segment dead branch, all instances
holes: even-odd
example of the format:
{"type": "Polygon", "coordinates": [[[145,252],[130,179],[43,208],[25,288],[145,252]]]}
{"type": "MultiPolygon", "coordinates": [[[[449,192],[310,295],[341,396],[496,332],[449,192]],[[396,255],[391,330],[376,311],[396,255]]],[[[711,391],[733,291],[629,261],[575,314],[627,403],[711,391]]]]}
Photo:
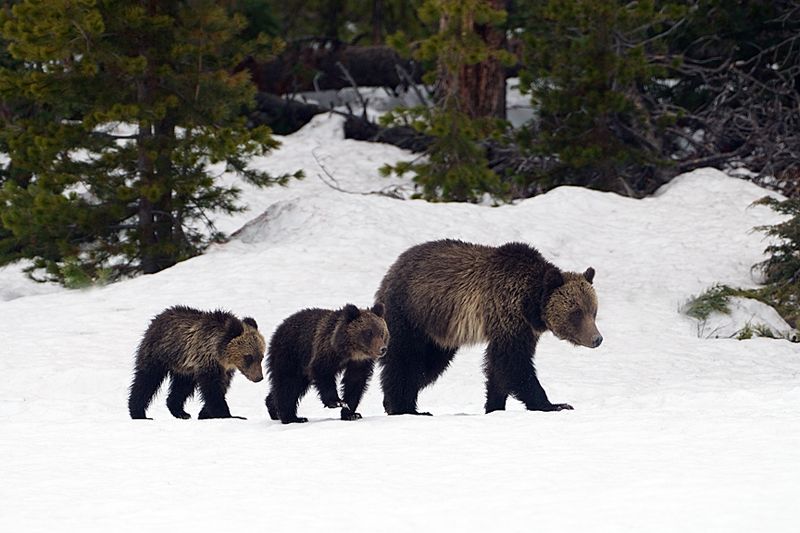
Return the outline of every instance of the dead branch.
{"type": "Polygon", "coordinates": [[[325,177],[318,173],[317,176],[323,183],[332,189],[342,193],[354,195],[369,196],[375,195],[387,197],[395,199],[405,199],[400,192],[398,186],[394,186],[386,187],[378,191],[369,191],[365,192],[359,191],[352,191],[345,189],[340,186],[338,181],[332,173],[327,169],[318,156],[316,150],[320,147],[315,147],[311,152],[317,164],[323,172],[325,177]]]}

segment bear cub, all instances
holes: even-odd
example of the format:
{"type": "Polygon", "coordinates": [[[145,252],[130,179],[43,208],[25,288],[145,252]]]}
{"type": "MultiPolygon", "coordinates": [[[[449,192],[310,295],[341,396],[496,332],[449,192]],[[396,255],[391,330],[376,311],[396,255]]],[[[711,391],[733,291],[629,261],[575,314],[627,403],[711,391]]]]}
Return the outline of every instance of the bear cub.
{"type": "Polygon", "coordinates": [[[250,381],[257,382],[263,380],[262,363],[265,350],[265,341],[253,319],[248,317],[241,320],[226,311],[205,312],[182,306],[174,306],[164,311],[153,319],[138,347],[133,378],[128,403],[130,416],[134,419],[145,419],[147,408],[167,375],[171,377],[170,389],[166,404],[174,417],[184,419],[191,418],[184,410],[185,401],[199,388],[204,404],[198,416],[199,419],[220,418],[232,418],[225,397],[235,370],[239,369],[250,381]]]}
{"type": "Polygon", "coordinates": [[[350,303],[339,310],[306,309],[293,314],[280,325],[271,338],[268,352],[267,367],[271,389],[265,400],[270,417],[283,423],[307,422],[307,418],[296,416],[299,401],[313,382],[324,405],[330,408],[341,407],[341,420],[356,420],[362,417],[356,410],[373,372],[375,362],[386,352],[389,333],[385,322],[383,304],[377,303],[370,309],[360,309],[350,303]],[[343,371],[341,400],[337,391],[336,377],[343,371]]]}

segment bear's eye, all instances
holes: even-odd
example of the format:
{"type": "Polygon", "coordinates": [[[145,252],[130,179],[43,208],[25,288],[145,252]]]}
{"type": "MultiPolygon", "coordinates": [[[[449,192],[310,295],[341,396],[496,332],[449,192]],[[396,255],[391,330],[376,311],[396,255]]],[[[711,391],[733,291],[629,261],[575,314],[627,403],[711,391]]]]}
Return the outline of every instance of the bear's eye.
{"type": "Polygon", "coordinates": [[[248,355],[244,358],[244,362],[245,366],[249,366],[252,365],[255,359],[253,355],[248,355]]]}
{"type": "Polygon", "coordinates": [[[569,313],[569,320],[573,325],[577,325],[581,322],[582,315],[581,311],[576,309],[569,313]]]}
{"type": "Polygon", "coordinates": [[[372,341],[374,335],[373,331],[369,330],[363,332],[363,338],[366,343],[368,343],[372,341]]]}

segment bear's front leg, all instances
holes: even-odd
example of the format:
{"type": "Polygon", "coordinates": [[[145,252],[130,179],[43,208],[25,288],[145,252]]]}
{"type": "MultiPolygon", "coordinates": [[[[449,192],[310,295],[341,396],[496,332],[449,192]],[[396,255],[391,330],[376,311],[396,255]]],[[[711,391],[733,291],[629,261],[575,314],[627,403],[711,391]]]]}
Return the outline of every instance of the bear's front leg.
{"type": "Polygon", "coordinates": [[[198,415],[198,419],[227,418],[233,418],[244,419],[244,417],[236,417],[232,416],[227,403],[225,397],[231,376],[220,368],[210,369],[202,373],[198,378],[198,384],[204,405],[198,415]]]}
{"type": "Polygon", "coordinates": [[[489,380],[487,384],[487,411],[500,409],[503,388],[524,404],[528,410],[543,411],[557,411],[574,409],[568,404],[554,404],[550,402],[537,377],[533,361],[536,343],[538,339],[532,332],[521,331],[514,335],[510,335],[491,340],[487,348],[487,358],[488,362],[487,373],[489,380]]]}
{"type": "Polygon", "coordinates": [[[345,405],[341,411],[341,420],[357,420],[363,418],[356,410],[364,393],[374,369],[374,361],[351,361],[346,367],[342,381],[342,393],[345,405]]]}

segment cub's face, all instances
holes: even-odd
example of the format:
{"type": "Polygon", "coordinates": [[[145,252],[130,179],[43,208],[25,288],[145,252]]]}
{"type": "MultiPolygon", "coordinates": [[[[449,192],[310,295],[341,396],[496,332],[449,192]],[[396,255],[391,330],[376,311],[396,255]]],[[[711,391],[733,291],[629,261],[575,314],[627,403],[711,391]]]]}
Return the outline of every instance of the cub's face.
{"type": "Polygon", "coordinates": [[[588,269],[584,274],[564,273],[564,283],[553,292],[545,307],[544,318],[547,327],[559,338],[581,346],[596,348],[602,343],[603,338],[596,326],[597,304],[597,296],[591,283],[594,276],[594,269],[588,269]]]}
{"type": "Polygon", "coordinates": [[[244,330],[242,334],[230,341],[226,351],[228,365],[237,368],[248,380],[255,382],[263,380],[262,363],[266,347],[265,340],[256,327],[249,324],[248,321],[255,323],[252,319],[244,319],[244,330]]]}
{"type": "Polygon", "coordinates": [[[388,329],[383,316],[383,304],[376,304],[372,309],[360,311],[357,317],[352,320],[347,326],[348,336],[350,340],[352,358],[363,360],[377,360],[385,354],[389,339],[388,329]]]}

